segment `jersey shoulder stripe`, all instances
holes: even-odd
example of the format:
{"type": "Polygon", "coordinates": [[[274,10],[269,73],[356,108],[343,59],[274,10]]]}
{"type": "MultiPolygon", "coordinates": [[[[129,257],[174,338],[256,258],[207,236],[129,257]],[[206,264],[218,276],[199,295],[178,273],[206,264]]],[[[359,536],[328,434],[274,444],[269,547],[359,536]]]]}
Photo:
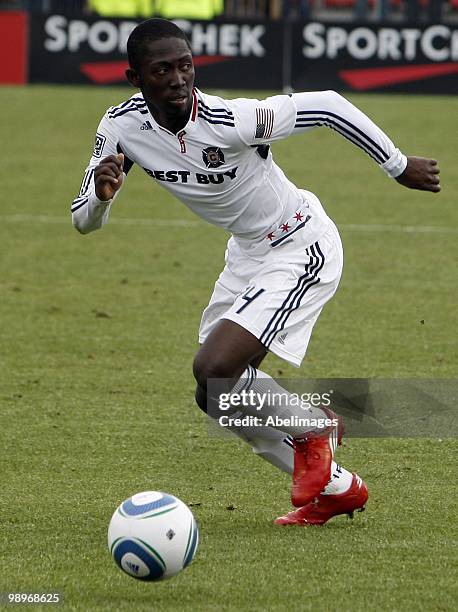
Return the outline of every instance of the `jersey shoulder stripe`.
{"type": "Polygon", "coordinates": [[[120,104],[109,108],[109,112],[118,112],[116,111],[121,110],[124,108],[128,105],[135,103],[146,104],[146,103],[142,97],[138,96],[136,97],[132,97],[120,104]]]}
{"type": "Polygon", "coordinates": [[[231,122],[235,121],[233,116],[229,116],[222,113],[211,112],[202,108],[199,107],[198,111],[200,116],[210,119],[222,120],[231,122]]]}
{"type": "Polygon", "coordinates": [[[142,114],[148,114],[148,109],[147,111],[146,107],[143,108],[135,106],[129,106],[124,109],[113,114],[109,113],[108,116],[110,119],[114,119],[124,115],[128,113],[137,111],[138,112],[142,114]]]}
{"type": "Polygon", "coordinates": [[[205,104],[202,100],[198,100],[198,104],[199,110],[206,113],[210,115],[214,114],[226,116],[228,118],[233,119],[234,115],[231,111],[225,108],[219,108],[211,107],[205,104]]]}
{"type": "Polygon", "coordinates": [[[137,102],[133,100],[128,104],[124,107],[120,109],[115,110],[111,109],[108,112],[108,116],[111,120],[121,116],[125,115],[127,113],[137,111],[142,114],[148,114],[148,110],[145,101],[137,102]]]}
{"type": "Polygon", "coordinates": [[[212,118],[208,117],[205,115],[200,111],[198,113],[198,117],[211,124],[220,125],[224,125],[230,127],[235,127],[235,124],[233,120],[232,121],[228,118],[217,118],[219,117],[212,118]]]}
{"type": "Polygon", "coordinates": [[[233,112],[221,104],[225,103],[221,99],[215,98],[213,102],[219,106],[210,106],[211,101],[205,102],[200,98],[198,98],[198,117],[211,124],[216,125],[223,125],[229,127],[235,127],[235,122],[233,112]]]}
{"type": "Polygon", "coordinates": [[[143,109],[135,107],[127,107],[127,108],[115,114],[110,114],[108,115],[110,119],[114,119],[124,115],[130,112],[138,111],[139,113],[144,114],[148,114],[148,112],[145,107],[145,109],[143,109]]]}

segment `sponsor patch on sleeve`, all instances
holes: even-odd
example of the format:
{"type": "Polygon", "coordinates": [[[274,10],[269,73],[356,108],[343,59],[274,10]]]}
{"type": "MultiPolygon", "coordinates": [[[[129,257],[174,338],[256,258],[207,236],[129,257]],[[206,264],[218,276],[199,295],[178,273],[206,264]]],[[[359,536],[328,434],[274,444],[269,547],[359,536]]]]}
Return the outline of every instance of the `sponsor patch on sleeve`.
{"type": "Polygon", "coordinates": [[[255,138],[260,139],[269,138],[272,133],[274,121],[274,111],[271,109],[261,108],[257,107],[256,110],[256,121],[255,138]]]}
{"type": "Polygon", "coordinates": [[[105,143],[106,143],[106,138],[103,134],[96,133],[95,144],[93,152],[93,156],[99,158],[101,157],[105,143]]]}

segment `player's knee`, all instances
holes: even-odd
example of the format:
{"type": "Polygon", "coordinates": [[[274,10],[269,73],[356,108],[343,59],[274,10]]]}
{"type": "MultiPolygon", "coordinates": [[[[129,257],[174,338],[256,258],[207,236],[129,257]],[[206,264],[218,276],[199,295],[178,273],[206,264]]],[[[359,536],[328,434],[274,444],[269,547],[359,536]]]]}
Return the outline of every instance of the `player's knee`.
{"type": "Polygon", "coordinates": [[[237,373],[233,371],[233,367],[223,360],[218,358],[219,357],[210,358],[198,353],[194,359],[193,368],[193,373],[198,385],[206,391],[209,379],[223,379],[232,380],[237,373]]]}

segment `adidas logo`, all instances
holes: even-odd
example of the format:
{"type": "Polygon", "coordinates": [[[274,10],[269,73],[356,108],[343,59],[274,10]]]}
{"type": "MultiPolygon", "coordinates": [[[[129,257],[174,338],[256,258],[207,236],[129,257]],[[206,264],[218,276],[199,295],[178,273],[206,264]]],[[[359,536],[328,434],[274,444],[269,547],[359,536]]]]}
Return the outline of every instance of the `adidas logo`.
{"type": "Polygon", "coordinates": [[[140,130],[148,130],[153,129],[151,123],[147,120],[140,126],[140,130]]]}
{"type": "Polygon", "coordinates": [[[133,563],[127,560],[126,565],[133,573],[138,575],[139,571],[139,565],[133,563]]]}
{"type": "Polygon", "coordinates": [[[285,333],[279,336],[278,339],[279,342],[284,345],[285,343],[286,338],[288,334],[288,332],[285,332],[285,333]]]}

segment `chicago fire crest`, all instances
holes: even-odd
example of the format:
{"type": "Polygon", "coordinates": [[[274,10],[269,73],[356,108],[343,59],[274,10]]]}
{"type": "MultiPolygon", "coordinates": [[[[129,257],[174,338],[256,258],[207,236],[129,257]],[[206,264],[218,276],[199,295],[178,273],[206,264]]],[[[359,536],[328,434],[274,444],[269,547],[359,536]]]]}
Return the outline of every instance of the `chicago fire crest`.
{"type": "Polygon", "coordinates": [[[225,159],[223,153],[220,148],[216,147],[208,147],[202,151],[202,155],[204,163],[205,163],[207,168],[217,168],[221,166],[225,163],[225,159]]]}

